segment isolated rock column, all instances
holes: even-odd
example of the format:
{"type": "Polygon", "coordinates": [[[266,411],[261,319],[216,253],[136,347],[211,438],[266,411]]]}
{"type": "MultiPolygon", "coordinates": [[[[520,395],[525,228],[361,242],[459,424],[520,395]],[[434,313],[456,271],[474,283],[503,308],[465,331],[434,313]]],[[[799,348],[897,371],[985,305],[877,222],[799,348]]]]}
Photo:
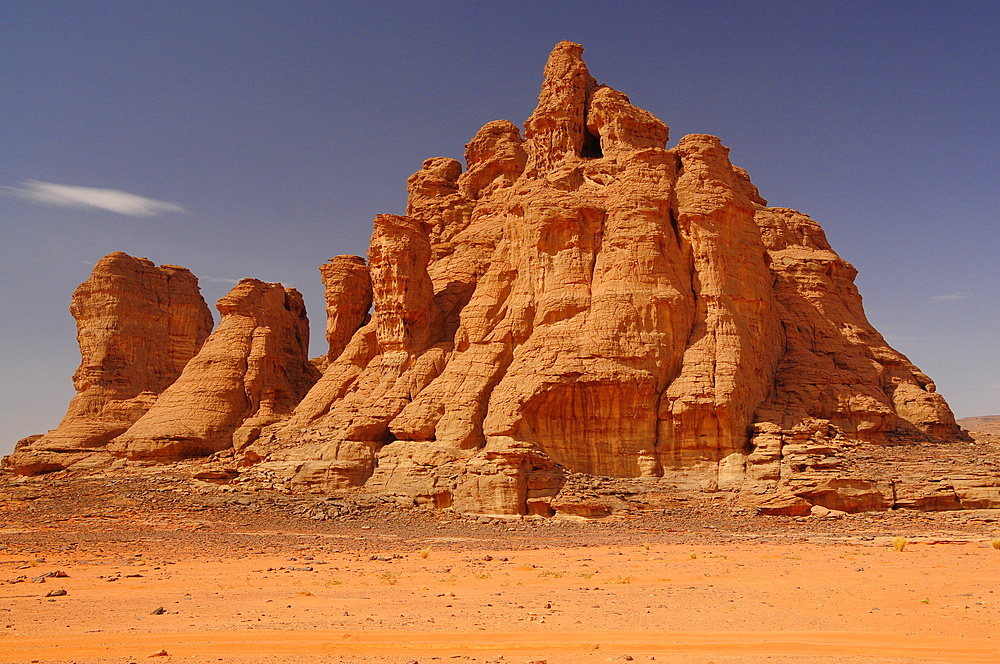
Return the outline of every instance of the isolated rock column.
{"type": "Polygon", "coordinates": [[[326,310],[327,314],[326,335],[328,345],[327,362],[333,362],[343,351],[356,331],[367,322],[373,296],[369,269],[361,256],[339,255],[319,267],[325,289],[326,310]]]}
{"type": "Polygon", "coordinates": [[[59,426],[27,445],[20,446],[4,463],[4,467],[22,474],[36,474],[107,459],[93,453],[102,452],[109,441],[126,430],[148,410],[160,394],[175,380],[209,335],[213,324],[212,316],[199,291],[197,278],[185,268],[171,265],[155,266],[150,260],[116,252],[100,259],[90,276],[73,294],[70,311],[76,320],[82,361],[72,379],[77,392],[59,426]]]}

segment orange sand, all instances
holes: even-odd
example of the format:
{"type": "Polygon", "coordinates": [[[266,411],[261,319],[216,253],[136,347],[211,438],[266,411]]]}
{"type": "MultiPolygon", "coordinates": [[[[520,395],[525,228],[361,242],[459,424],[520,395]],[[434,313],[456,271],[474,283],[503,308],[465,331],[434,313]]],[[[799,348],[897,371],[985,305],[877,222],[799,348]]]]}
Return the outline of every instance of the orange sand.
{"type": "Polygon", "coordinates": [[[592,546],[568,546],[553,538],[539,538],[539,549],[505,550],[497,539],[463,540],[461,549],[445,538],[387,539],[377,556],[342,546],[345,535],[309,535],[313,543],[231,556],[207,543],[201,555],[177,555],[167,543],[143,542],[140,550],[122,545],[37,552],[34,558],[0,555],[0,581],[26,575],[27,582],[0,584],[0,662],[370,662],[522,662],[546,660],[550,664],[617,661],[660,662],[996,662],[1000,657],[1000,552],[982,538],[944,542],[910,542],[902,553],[894,550],[889,539],[831,538],[785,544],[661,544],[616,546],[610,534],[592,546]],[[29,579],[58,569],[69,575],[37,584],[29,579]],[[45,598],[54,589],[66,589],[66,596],[45,598]]]}

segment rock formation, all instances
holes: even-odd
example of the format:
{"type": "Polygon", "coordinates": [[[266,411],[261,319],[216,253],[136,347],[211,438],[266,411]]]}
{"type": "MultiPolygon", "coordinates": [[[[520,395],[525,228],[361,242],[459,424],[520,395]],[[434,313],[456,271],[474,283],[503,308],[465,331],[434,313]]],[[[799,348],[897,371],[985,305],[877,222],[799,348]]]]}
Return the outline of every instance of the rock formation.
{"type": "MultiPolygon", "coordinates": [[[[969,445],[931,380],[891,347],[865,319],[853,267],[833,252],[818,224],[802,213],[768,204],[716,136],[688,135],[668,150],[668,126],[589,74],[579,44],[560,42],[547,61],[538,104],[521,133],[509,120],[488,122],[465,147],[466,170],[454,158],[430,158],[409,179],[406,215],[377,215],[367,258],[340,255],[320,268],[326,288],[328,350],[321,378],[306,358],[307,322],[297,291],[246,279],[220,302],[221,324],[188,364],[203,336],[170,340],[171,374],[135,354],[107,364],[108,386],[120,375],[143,377],[104,414],[109,396],[72,407],[115,425],[71,430],[75,415],[55,432],[19,448],[15,460],[34,450],[103,446],[128,459],[166,459],[222,453],[242,466],[240,481],[318,493],[361,486],[408,503],[492,514],[605,514],[628,495],[727,490],[769,514],[808,514],[813,509],[860,511],[899,506],[932,509],[1000,504],[1000,480],[974,473],[941,484],[924,446],[969,445]],[[892,468],[911,468],[911,476],[893,479],[892,468]],[[618,495],[595,494],[601,481],[618,495]],[[916,450],[917,460],[891,450],[916,450]]],[[[191,321],[192,298],[156,296],[180,320],[191,321]]],[[[111,336],[132,339],[129,324],[118,322],[111,336]]],[[[92,365],[87,352],[77,383],[84,399],[84,368],[92,365]]]]}
{"type": "Polygon", "coordinates": [[[170,265],[155,266],[151,261],[115,252],[98,261],[89,279],[81,284],[73,294],[70,311],[76,320],[82,361],[72,379],[77,392],[58,428],[19,445],[3,466],[21,474],[37,474],[100,461],[108,441],[125,431],[147,411],[159,395],[179,376],[186,363],[194,356],[212,329],[212,316],[199,291],[197,279],[186,268],[170,265]]]}
{"type": "MultiPolygon", "coordinates": [[[[851,484],[830,460],[845,440],[881,444],[911,438],[942,438],[959,434],[950,411],[928,377],[887,344],[865,319],[851,266],[834,254],[817,223],[793,210],[770,208],[718,138],[691,134],[667,150],[668,126],[589,74],[578,44],[561,42],[549,57],[537,107],[525,124],[524,139],[509,121],[490,121],[466,146],[467,171],[455,159],[429,158],[410,179],[406,216],[376,216],[369,257],[375,314],[356,333],[286,423],[270,435],[267,459],[257,469],[285,475],[293,487],[326,490],[358,485],[464,511],[550,514],[565,477],[571,473],[662,481],[711,489],[745,489],[813,503],[851,484]]],[[[863,509],[885,506],[873,497],[863,509]]]]}
{"type": "Polygon", "coordinates": [[[355,333],[368,319],[368,313],[372,303],[372,289],[369,271],[364,259],[358,256],[340,255],[319,267],[325,289],[326,310],[327,314],[326,337],[329,347],[326,359],[326,364],[337,359],[355,333]]]}
{"type": "Polygon", "coordinates": [[[165,390],[150,409],[109,446],[113,454],[134,459],[172,459],[208,455],[232,447],[243,448],[254,441],[264,426],[270,425],[289,415],[318,377],[318,372],[308,361],[308,322],[301,295],[294,289],[252,279],[243,279],[216,305],[222,317],[218,326],[173,384],[165,390]]]}

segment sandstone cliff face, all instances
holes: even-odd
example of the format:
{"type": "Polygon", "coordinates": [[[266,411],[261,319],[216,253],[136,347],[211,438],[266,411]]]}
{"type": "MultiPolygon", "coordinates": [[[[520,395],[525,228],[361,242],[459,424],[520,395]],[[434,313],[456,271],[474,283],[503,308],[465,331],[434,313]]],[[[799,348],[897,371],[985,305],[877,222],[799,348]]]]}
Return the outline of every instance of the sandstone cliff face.
{"type": "Polygon", "coordinates": [[[97,461],[109,441],[126,430],[146,412],[157,398],[178,376],[206,339],[213,326],[212,316],[199,291],[197,279],[185,268],[169,265],[156,266],[149,260],[115,252],[99,260],[88,280],[82,283],[73,294],[70,311],[76,320],[82,361],[72,379],[77,392],[58,428],[19,446],[14,454],[5,460],[5,467],[22,474],[34,474],[97,461]]]}
{"type": "Polygon", "coordinates": [[[667,150],[668,126],[589,74],[579,45],[562,41],[547,62],[538,106],[526,123],[524,136],[508,121],[488,122],[466,146],[467,171],[455,159],[429,158],[410,179],[406,216],[378,215],[368,256],[375,309],[289,419],[268,441],[270,456],[260,469],[281,473],[299,488],[338,488],[359,485],[412,498],[415,502],[473,512],[551,514],[566,473],[670,480],[679,486],[790,492],[808,504],[847,485],[828,473],[837,464],[792,463],[798,454],[814,460],[833,456],[842,441],[884,442],[906,436],[945,437],[958,433],[951,413],[929,379],[889,346],[866,321],[853,281],[854,269],[831,250],[817,224],[795,211],[770,207],[716,137],[692,134],[667,150]]]}
{"type": "Polygon", "coordinates": [[[293,289],[252,279],[243,279],[216,305],[222,317],[218,326],[173,384],[163,392],[150,409],[109,446],[113,454],[133,459],[171,459],[206,455],[235,446],[244,447],[254,441],[263,427],[287,417],[318,377],[318,372],[308,361],[308,323],[301,295],[293,289]]]}

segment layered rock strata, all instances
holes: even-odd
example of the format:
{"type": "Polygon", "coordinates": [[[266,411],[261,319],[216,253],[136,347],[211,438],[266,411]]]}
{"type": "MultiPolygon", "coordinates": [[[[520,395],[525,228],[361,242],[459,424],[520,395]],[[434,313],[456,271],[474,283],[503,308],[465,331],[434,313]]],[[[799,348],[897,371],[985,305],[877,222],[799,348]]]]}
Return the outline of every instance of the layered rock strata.
{"type": "Polygon", "coordinates": [[[170,265],[155,266],[151,261],[115,252],[98,261],[90,277],[75,290],[69,310],[76,320],[82,362],[72,378],[77,392],[57,429],[22,442],[3,465],[19,474],[35,474],[102,461],[107,443],[133,425],[177,377],[211,332],[214,320],[199,290],[197,279],[186,268],[170,265]]]}
{"type": "Polygon", "coordinates": [[[222,317],[218,326],[173,384],[165,390],[150,409],[109,446],[113,454],[133,459],[174,459],[207,455],[233,447],[241,449],[254,442],[263,428],[288,416],[320,375],[307,358],[309,333],[305,308],[300,294],[294,289],[253,279],[243,279],[216,305],[222,317]]]}
{"type": "Polygon", "coordinates": [[[490,121],[466,146],[467,169],[448,157],[428,159],[410,179],[406,216],[378,215],[368,256],[375,309],[288,420],[268,440],[269,457],[258,469],[283,475],[297,488],[326,490],[360,485],[434,505],[472,512],[549,514],[561,504],[557,496],[567,473],[668,481],[680,486],[788,494],[815,503],[825,480],[838,486],[837,464],[827,462],[845,440],[882,444],[909,438],[945,438],[959,434],[950,411],[928,377],[886,344],[865,318],[852,267],[833,252],[818,225],[802,213],[769,206],[717,137],[691,134],[667,150],[668,126],[589,74],[578,44],[561,42],[549,57],[537,106],[521,133],[510,121],[490,121]]]}

